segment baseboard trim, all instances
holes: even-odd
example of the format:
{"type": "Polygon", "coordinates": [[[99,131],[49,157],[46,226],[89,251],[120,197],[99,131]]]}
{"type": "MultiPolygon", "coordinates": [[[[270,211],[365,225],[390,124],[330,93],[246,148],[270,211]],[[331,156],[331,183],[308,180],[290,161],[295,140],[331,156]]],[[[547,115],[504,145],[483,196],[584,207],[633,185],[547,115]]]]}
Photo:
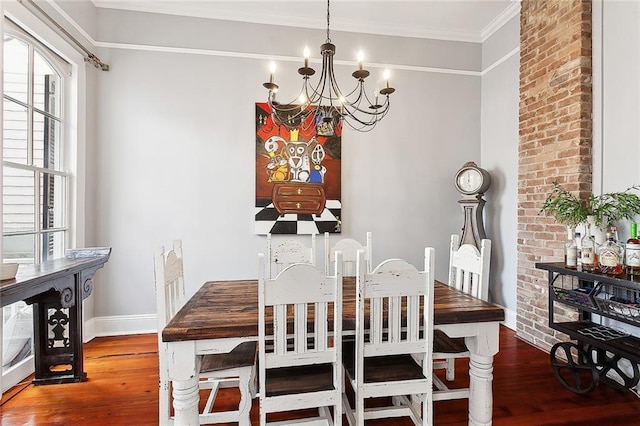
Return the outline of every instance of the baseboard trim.
{"type": "Polygon", "coordinates": [[[136,334],[148,334],[157,332],[157,320],[155,314],[146,314],[142,315],[115,316],[105,317],[95,317],[85,322],[83,342],[87,342],[96,337],[112,336],[136,334]]]}
{"type": "Polygon", "coordinates": [[[515,331],[517,326],[517,314],[516,312],[503,307],[505,314],[505,319],[502,324],[511,329],[515,331]]]}

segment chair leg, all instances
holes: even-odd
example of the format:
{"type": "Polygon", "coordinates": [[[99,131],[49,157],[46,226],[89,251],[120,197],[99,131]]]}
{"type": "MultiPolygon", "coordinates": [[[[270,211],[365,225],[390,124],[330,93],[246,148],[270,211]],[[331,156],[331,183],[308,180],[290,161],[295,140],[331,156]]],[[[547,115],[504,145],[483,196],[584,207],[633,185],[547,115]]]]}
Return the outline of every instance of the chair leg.
{"type": "MultiPolygon", "coordinates": [[[[260,422],[260,426],[266,426],[266,414],[264,406],[263,408],[262,400],[260,401],[259,414],[260,422]]],[[[262,394],[262,389],[261,392],[262,394]]]]}
{"type": "Polygon", "coordinates": [[[346,392],[343,391],[342,398],[343,411],[346,415],[349,426],[353,426],[355,423],[354,413],[350,405],[346,392]]]}
{"type": "Polygon", "coordinates": [[[171,424],[171,410],[170,385],[170,381],[166,380],[160,380],[159,385],[159,426],[166,426],[171,424]]]}
{"type": "Polygon", "coordinates": [[[422,424],[426,426],[433,425],[433,402],[432,398],[426,397],[422,403],[422,424]]]}
{"type": "Polygon", "coordinates": [[[445,362],[447,363],[446,372],[446,380],[449,381],[454,381],[455,377],[455,358],[450,358],[445,362]]]}
{"type": "Polygon", "coordinates": [[[334,407],[334,424],[337,426],[341,426],[342,424],[342,419],[343,415],[342,404],[340,400],[334,407]]]}
{"type": "Polygon", "coordinates": [[[355,401],[356,409],[356,422],[357,426],[364,426],[364,399],[356,396],[356,403],[355,401]]]}
{"type": "Polygon", "coordinates": [[[239,377],[239,388],[241,396],[239,407],[239,426],[251,426],[250,419],[250,412],[252,400],[251,389],[252,388],[251,384],[253,375],[252,372],[252,368],[247,367],[240,370],[239,377]]]}

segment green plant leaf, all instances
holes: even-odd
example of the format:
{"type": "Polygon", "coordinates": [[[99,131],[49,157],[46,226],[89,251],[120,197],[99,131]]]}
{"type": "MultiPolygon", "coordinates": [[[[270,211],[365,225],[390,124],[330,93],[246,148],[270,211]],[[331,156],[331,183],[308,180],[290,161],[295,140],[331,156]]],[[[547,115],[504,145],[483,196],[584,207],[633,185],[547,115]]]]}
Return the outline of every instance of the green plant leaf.
{"type": "Polygon", "coordinates": [[[640,197],[629,191],[640,189],[640,185],[635,185],[622,192],[606,193],[597,196],[592,194],[585,200],[578,199],[575,195],[560,186],[557,182],[553,182],[553,189],[547,196],[539,212],[553,216],[558,223],[574,227],[586,221],[587,216],[593,215],[595,226],[609,226],[618,221],[632,218],[640,213],[640,197]]]}

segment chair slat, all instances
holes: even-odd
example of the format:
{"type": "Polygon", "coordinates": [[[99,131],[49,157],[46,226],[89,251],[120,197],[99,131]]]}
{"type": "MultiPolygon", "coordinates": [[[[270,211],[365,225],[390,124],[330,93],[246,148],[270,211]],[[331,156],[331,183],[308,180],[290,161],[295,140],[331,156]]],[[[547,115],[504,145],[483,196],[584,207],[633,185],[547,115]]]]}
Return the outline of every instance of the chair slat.
{"type": "Polygon", "coordinates": [[[315,330],[318,330],[315,334],[315,346],[316,350],[323,351],[328,349],[328,327],[327,322],[331,319],[328,316],[328,307],[326,303],[315,303],[315,330]]]}

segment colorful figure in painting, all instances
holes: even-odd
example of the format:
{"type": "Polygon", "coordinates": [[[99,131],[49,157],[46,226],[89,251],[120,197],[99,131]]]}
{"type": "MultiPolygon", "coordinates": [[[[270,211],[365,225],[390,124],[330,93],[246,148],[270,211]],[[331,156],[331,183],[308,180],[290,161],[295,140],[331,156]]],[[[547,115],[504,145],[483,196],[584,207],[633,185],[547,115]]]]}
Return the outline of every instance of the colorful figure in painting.
{"type": "Polygon", "coordinates": [[[311,154],[311,158],[313,165],[309,178],[309,182],[314,183],[324,183],[324,176],[326,172],[326,168],[321,164],[324,159],[326,154],[322,145],[318,143],[315,137],[310,141],[311,154]]]}
{"type": "Polygon", "coordinates": [[[283,145],[287,142],[282,138],[278,136],[272,136],[265,141],[265,149],[267,153],[266,157],[270,159],[267,165],[268,182],[287,181],[288,179],[288,164],[286,159],[281,155],[280,146],[281,141],[283,145]]]}
{"type": "Polygon", "coordinates": [[[288,141],[285,147],[285,151],[288,158],[290,175],[290,180],[300,182],[308,182],[310,173],[310,163],[308,151],[309,142],[288,141]]]}

